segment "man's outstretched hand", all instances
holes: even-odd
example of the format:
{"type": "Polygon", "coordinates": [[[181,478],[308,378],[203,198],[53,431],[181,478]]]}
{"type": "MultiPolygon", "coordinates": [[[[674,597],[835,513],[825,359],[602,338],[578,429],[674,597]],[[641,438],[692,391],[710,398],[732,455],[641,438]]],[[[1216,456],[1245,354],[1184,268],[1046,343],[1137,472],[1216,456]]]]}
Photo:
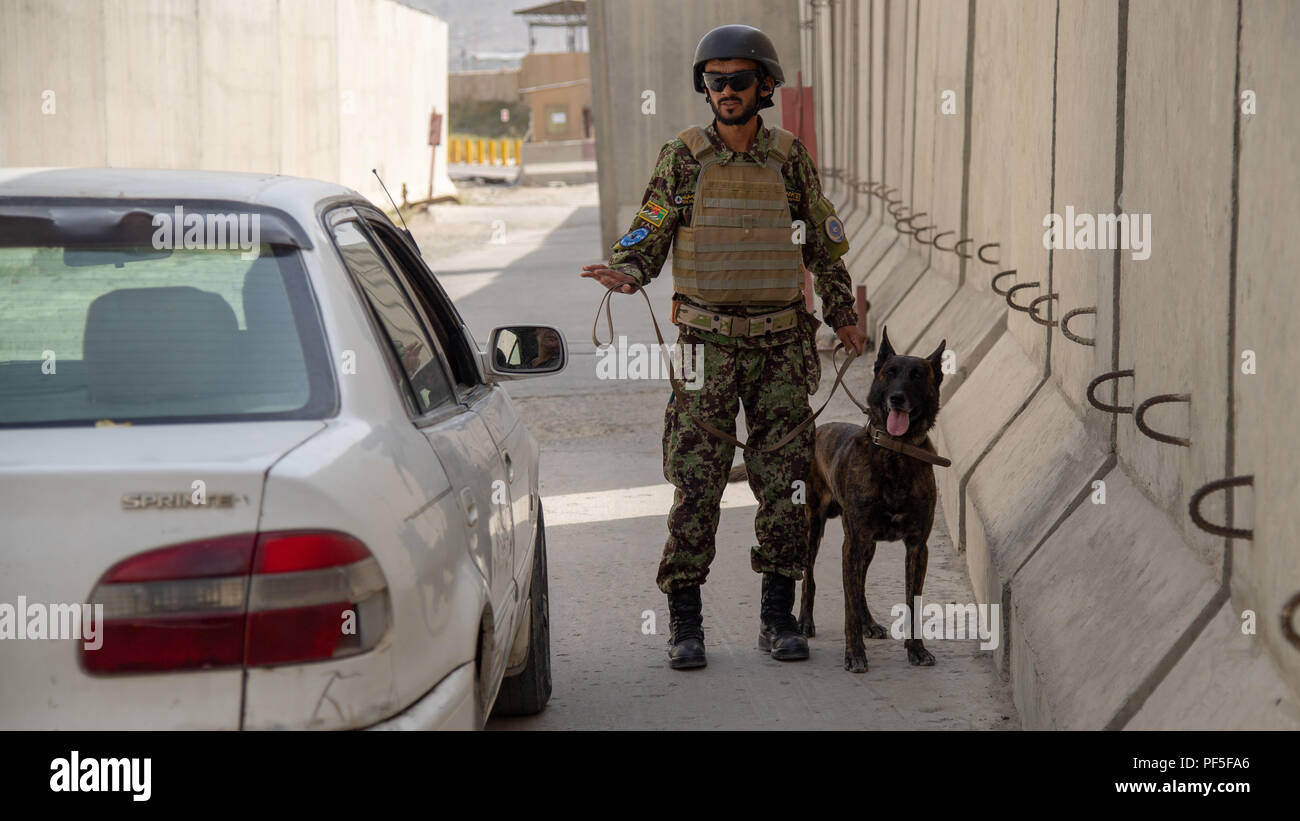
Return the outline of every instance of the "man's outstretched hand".
{"type": "Polygon", "coordinates": [[[846,325],[835,330],[836,335],[844,346],[845,350],[861,356],[866,346],[866,336],[864,332],[856,325],[846,325]]]}
{"type": "Polygon", "coordinates": [[[594,279],[607,289],[614,286],[620,286],[619,291],[623,293],[634,293],[640,286],[634,277],[607,267],[603,264],[584,265],[581,276],[594,279]]]}

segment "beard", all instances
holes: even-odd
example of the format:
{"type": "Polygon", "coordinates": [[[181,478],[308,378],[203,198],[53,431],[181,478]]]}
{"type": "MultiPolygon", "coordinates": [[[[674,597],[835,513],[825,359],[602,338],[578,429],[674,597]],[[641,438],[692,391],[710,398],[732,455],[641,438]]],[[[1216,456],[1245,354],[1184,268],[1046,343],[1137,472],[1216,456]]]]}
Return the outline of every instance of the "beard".
{"type": "MultiPolygon", "coordinates": [[[[752,103],[742,107],[741,111],[733,116],[727,116],[723,114],[718,103],[713,98],[709,96],[709,104],[717,120],[721,124],[731,126],[743,125],[750,121],[757,113],[759,109],[760,95],[756,93],[752,103]]],[[[725,99],[739,99],[737,98],[721,98],[725,99]]]]}

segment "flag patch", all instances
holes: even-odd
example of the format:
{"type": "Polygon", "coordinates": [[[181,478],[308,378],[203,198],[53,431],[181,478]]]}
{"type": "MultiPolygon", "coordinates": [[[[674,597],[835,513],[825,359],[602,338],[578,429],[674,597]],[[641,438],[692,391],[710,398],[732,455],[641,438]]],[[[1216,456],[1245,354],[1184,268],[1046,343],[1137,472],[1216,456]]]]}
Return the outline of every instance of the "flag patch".
{"type": "Polygon", "coordinates": [[[655,227],[661,226],[668,212],[667,207],[652,200],[648,200],[637,215],[655,227]]]}

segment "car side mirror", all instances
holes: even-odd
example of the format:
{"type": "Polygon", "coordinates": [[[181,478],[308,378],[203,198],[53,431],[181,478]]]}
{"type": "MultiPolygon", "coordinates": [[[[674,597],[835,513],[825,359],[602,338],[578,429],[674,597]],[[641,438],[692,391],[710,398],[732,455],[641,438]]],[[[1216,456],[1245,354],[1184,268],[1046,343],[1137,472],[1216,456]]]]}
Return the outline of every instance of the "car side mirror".
{"type": "Polygon", "coordinates": [[[490,335],[487,349],[483,356],[485,368],[493,377],[507,380],[558,373],[567,367],[568,353],[562,332],[553,326],[535,325],[512,325],[494,328],[490,335]]]}

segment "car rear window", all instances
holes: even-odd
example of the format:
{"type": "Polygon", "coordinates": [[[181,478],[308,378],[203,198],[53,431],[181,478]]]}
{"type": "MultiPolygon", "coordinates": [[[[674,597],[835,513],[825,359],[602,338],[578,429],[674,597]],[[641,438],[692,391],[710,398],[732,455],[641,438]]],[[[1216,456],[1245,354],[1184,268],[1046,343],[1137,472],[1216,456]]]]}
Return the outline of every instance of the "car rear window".
{"type": "Polygon", "coordinates": [[[233,419],[320,418],[333,412],[334,392],[323,336],[305,275],[301,251],[291,246],[263,244],[255,248],[158,248],[153,244],[122,244],[120,233],[112,244],[98,236],[64,244],[21,245],[0,243],[0,426],[28,425],[202,421],[228,421],[233,419]]]}

